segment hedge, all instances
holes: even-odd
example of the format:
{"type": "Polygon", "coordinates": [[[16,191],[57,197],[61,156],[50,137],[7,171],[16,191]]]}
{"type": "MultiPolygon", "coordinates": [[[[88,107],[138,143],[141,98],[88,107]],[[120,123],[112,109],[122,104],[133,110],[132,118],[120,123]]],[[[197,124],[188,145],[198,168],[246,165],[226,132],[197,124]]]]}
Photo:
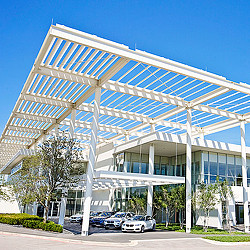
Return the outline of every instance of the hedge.
{"type": "Polygon", "coordinates": [[[23,213],[24,214],[0,214],[0,223],[2,223],[14,225],[21,225],[24,227],[37,229],[41,229],[47,231],[61,232],[63,231],[63,227],[61,225],[55,224],[55,223],[51,221],[47,221],[46,223],[43,222],[43,218],[36,216],[23,213]]]}

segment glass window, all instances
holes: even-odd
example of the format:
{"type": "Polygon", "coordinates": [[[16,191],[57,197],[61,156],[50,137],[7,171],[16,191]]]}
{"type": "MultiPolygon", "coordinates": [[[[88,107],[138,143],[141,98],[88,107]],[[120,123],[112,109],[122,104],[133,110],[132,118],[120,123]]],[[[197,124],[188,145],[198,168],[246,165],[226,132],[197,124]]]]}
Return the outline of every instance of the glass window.
{"type": "Polygon", "coordinates": [[[132,162],[132,173],[139,173],[139,169],[140,165],[139,162],[132,162]]]}
{"type": "Polygon", "coordinates": [[[203,152],[203,159],[204,161],[208,161],[208,152],[203,152]]]}
{"type": "Polygon", "coordinates": [[[219,165],[219,176],[221,177],[225,177],[226,175],[226,154],[220,154],[218,155],[219,165]]]}
{"type": "Polygon", "coordinates": [[[172,166],[168,165],[167,168],[167,175],[172,176],[174,176],[174,166],[170,165],[172,166]]]}
{"type": "Polygon", "coordinates": [[[227,155],[227,162],[228,172],[228,176],[233,176],[234,178],[235,174],[235,167],[234,160],[234,156],[230,155],[227,155]]]}
{"type": "Polygon", "coordinates": [[[204,174],[206,174],[206,176],[209,172],[209,165],[208,161],[204,161],[204,174]]]}
{"type": "Polygon", "coordinates": [[[124,170],[128,172],[131,172],[131,168],[130,170],[131,165],[130,161],[131,155],[131,153],[125,152],[125,158],[124,167],[125,169],[124,170]]]}
{"type": "Polygon", "coordinates": [[[236,157],[235,160],[236,164],[235,168],[236,172],[236,182],[237,186],[241,186],[242,184],[242,164],[241,157],[236,157]]]}
{"type": "Polygon", "coordinates": [[[210,175],[215,176],[215,180],[216,178],[216,177],[218,174],[218,169],[217,154],[215,153],[211,153],[210,151],[209,156],[210,171],[210,175]]]}
{"type": "Polygon", "coordinates": [[[181,167],[182,166],[178,165],[176,167],[176,176],[180,176],[181,174],[181,167]]]}
{"type": "Polygon", "coordinates": [[[72,190],[69,190],[68,193],[68,198],[76,198],[76,191],[72,190]]]}
{"type": "Polygon", "coordinates": [[[77,198],[82,198],[83,196],[83,192],[81,191],[77,191],[77,198]]]}
{"type": "Polygon", "coordinates": [[[154,174],[159,175],[160,175],[160,165],[158,164],[154,164],[154,174]]]}

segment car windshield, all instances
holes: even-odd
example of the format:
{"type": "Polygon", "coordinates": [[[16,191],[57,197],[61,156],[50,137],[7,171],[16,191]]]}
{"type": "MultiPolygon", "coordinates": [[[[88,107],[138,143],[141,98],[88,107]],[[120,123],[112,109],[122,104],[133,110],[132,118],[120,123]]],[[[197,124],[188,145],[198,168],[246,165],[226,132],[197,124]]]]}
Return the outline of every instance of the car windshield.
{"type": "Polygon", "coordinates": [[[137,215],[133,217],[132,220],[137,221],[144,221],[144,216],[140,215],[137,215]]]}
{"type": "Polygon", "coordinates": [[[104,212],[99,215],[101,217],[111,216],[111,212],[104,212]]]}
{"type": "Polygon", "coordinates": [[[91,212],[90,216],[97,216],[99,213],[100,212],[91,212]]]}
{"type": "Polygon", "coordinates": [[[123,213],[118,213],[120,214],[116,214],[111,217],[120,218],[126,217],[124,216],[127,214],[123,213]]]}

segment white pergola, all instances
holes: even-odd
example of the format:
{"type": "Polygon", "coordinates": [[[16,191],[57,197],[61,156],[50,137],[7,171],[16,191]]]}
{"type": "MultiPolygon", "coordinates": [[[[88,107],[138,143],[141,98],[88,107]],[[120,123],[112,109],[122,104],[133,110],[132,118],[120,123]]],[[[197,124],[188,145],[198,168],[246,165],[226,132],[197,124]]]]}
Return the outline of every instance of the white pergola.
{"type": "MultiPolygon", "coordinates": [[[[237,83],[220,76],[139,50],[131,50],[126,46],[60,25],[51,26],[0,139],[0,163],[2,167],[21,149],[34,147],[48,135],[52,133],[68,133],[70,137],[78,139],[83,147],[89,150],[89,161],[86,185],[84,212],[84,220],[88,221],[91,201],[96,150],[97,144],[102,145],[113,140],[117,143],[130,140],[155,131],[178,134],[187,136],[186,143],[187,163],[186,172],[186,194],[187,200],[186,215],[187,233],[191,230],[191,138],[202,138],[206,135],[234,127],[241,126],[242,162],[245,230],[248,231],[248,215],[246,157],[245,142],[245,124],[250,122],[250,86],[245,83],[237,83]]],[[[153,174],[154,145],[152,144],[149,151],[149,175],[153,174]]],[[[148,192],[148,203],[152,202],[152,184],[148,192]]],[[[88,235],[88,224],[83,223],[83,234],[88,235]]]]}

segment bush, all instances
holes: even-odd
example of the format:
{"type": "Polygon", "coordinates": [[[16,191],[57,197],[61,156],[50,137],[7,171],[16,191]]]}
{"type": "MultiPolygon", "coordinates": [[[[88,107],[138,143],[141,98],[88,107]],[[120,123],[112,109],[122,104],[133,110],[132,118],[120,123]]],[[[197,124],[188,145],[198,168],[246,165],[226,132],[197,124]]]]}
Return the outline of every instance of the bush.
{"type": "Polygon", "coordinates": [[[55,224],[55,223],[51,221],[47,221],[46,223],[43,222],[43,218],[37,216],[26,214],[0,214],[0,223],[2,223],[14,225],[22,225],[23,227],[37,229],[41,229],[46,231],[61,232],[59,233],[63,232],[63,228],[61,225],[55,224]]]}
{"type": "Polygon", "coordinates": [[[42,218],[37,216],[31,215],[24,213],[22,214],[0,214],[0,223],[2,223],[14,225],[22,225],[24,221],[29,220],[36,220],[41,221],[44,219],[42,218]]]}

